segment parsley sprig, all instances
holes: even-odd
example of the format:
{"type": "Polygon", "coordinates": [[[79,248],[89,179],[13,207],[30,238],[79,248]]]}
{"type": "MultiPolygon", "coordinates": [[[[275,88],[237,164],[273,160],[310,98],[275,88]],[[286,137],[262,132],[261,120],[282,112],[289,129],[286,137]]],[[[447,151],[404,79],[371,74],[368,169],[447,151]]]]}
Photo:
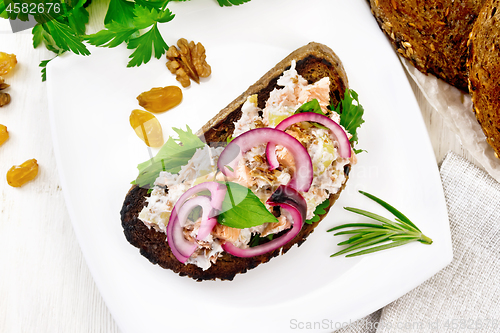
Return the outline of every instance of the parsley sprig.
{"type": "Polygon", "coordinates": [[[91,45],[113,48],[125,42],[127,44],[127,48],[135,50],[130,56],[131,59],[126,67],[134,67],[149,62],[153,54],[158,59],[168,50],[168,46],[165,42],[158,28],[158,23],[165,23],[171,21],[175,16],[166,6],[170,0],[163,1],[161,9],[158,9],[158,3],[144,0],[134,3],[133,8],[127,0],[112,0],[110,6],[116,7],[122,9],[122,12],[108,11],[105,20],[109,22],[105,25],[106,29],[100,31],[95,34],[85,36],[84,40],[88,41],[91,45]],[[139,34],[142,29],[148,29],[147,33],[139,34]]]}
{"type": "MultiPolygon", "coordinates": [[[[166,6],[172,1],[189,1],[187,0],[110,0],[104,20],[104,29],[94,34],[86,35],[86,26],[89,21],[89,13],[85,7],[91,3],[87,0],[79,0],[65,1],[53,0],[61,5],[61,11],[57,11],[57,16],[52,17],[48,14],[34,15],[34,19],[39,23],[32,30],[34,48],[43,45],[49,50],[55,53],[56,57],[66,52],[70,52],[80,55],[91,55],[85,42],[95,46],[112,48],[124,43],[132,51],[127,67],[135,67],[149,62],[153,56],[158,59],[167,51],[169,47],[159,30],[159,24],[166,23],[172,20],[175,16],[166,6]]],[[[27,21],[30,17],[26,14],[18,14],[8,10],[4,1],[0,1],[0,17],[27,21]]],[[[218,6],[225,7],[243,4],[251,0],[217,0],[218,6]]],[[[46,66],[53,58],[41,62],[42,72],[42,82],[46,79],[46,66]]],[[[43,4],[44,0],[32,0],[36,4],[43,4]]],[[[11,0],[18,2],[22,0],[11,0]]]]}
{"type": "Polygon", "coordinates": [[[417,241],[426,244],[432,244],[433,240],[424,235],[417,226],[413,223],[403,214],[395,208],[384,201],[366,192],[360,191],[359,192],[384,207],[396,217],[394,222],[382,216],[360,209],[349,207],[345,207],[346,210],[359,214],[380,222],[382,224],[372,223],[353,223],[345,224],[329,229],[328,232],[336,231],[342,229],[350,229],[335,233],[334,236],[339,235],[352,235],[349,239],[338,244],[339,246],[346,245],[350,246],[331,255],[332,257],[342,255],[353,251],[345,257],[352,257],[372,253],[417,241]]]}
{"type": "Polygon", "coordinates": [[[68,51],[81,55],[90,55],[90,52],[82,41],[82,36],[85,31],[86,25],[89,21],[89,14],[85,7],[86,0],[78,0],[75,6],[71,8],[63,2],[61,5],[62,14],[53,19],[45,14],[34,18],[39,22],[32,30],[33,38],[33,47],[36,48],[43,43],[47,49],[58,55],[68,51]]]}
{"type": "MultiPolygon", "coordinates": [[[[352,146],[354,147],[358,142],[357,130],[364,122],[362,117],[364,113],[364,109],[358,99],[358,94],[354,90],[350,89],[346,91],[344,97],[340,103],[335,107],[334,105],[330,105],[330,110],[334,111],[340,115],[340,124],[344,127],[346,131],[350,133],[352,136],[350,140],[352,146]],[[352,103],[355,101],[357,103],[352,103]]],[[[359,149],[354,149],[354,152],[357,154],[363,151],[359,149]]]]}

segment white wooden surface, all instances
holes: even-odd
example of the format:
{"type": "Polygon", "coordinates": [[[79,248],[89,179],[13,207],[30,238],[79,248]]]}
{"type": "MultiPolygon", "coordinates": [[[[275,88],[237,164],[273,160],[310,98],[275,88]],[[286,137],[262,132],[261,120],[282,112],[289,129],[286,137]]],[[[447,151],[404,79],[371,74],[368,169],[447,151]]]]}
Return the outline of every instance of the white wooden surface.
{"type": "MultiPolygon", "coordinates": [[[[16,70],[5,78],[11,86],[8,91],[12,97],[11,104],[0,109],[0,123],[8,127],[10,138],[0,149],[0,332],[120,332],[102,299],[89,272],[76,238],[64,203],[53,152],[49,126],[46,87],[41,81],[39,62],[51,57],[51,53],[41,48],[33,50],[30,31],[12,34],[7,20],[0,19],[0,51],[17,54],[18,63],[16,70]],[[9,168],[35,157],[40,165],[40,171],[37,179],[21,188],[12,188],[6,183],[5,174],[9,168]]],[[[411,82],[431,139],[438,164],[449,150],[473,160],[462,148],[455,135],[448,129],[439,116],[426,101],[416,86],[411,82]]],[[[96,29],[96,24],[91,21],[91,27],[96,29]]]]}

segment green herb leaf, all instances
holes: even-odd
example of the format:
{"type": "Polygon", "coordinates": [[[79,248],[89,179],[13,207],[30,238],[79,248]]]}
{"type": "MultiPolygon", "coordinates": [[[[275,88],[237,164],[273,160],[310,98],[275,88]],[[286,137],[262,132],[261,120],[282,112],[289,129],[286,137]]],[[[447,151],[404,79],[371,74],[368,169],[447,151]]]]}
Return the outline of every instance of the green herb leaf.
{"type": "Polygon", "coordinates": [[[297,109],[294,113],[295,114],[301,113],[304,112],[313,112],[318,114],[325,115],[325,114],[321,109],[320,105],[317,99],[314,99],[310,101],[305,103],[297,109]]]}
{"type": "Polygon", "coordinates": [[[106,27],[112,22],[116,22],[123,26],[128,27],[133,27],[134,13],[134,2],[129,1],[125,0],[110,0],[109,6],[105,16],[104,23],[106,27]]]}
{"type": "Polygon", "coordinates": [[[54,58],[42,61],[41,62],[39,65],[39,67],[42,67],[42,72],[41,70],[42,78],[42,82],[45,82],[46,80],[46,67],[49,62],[57,57],[58,56],[54,57],[54,58]]]}
{"type": "Polygon", "coordinates": [[[89,21],[89,14],[87,10],[82,6],[78,6],[69,11],[65,18],[67,18],[69,27],[75,32],[77,36],[85,35],[86,25],[89,21]]]}
{"type": "MultiPolygon", "coordinates": [[[[349,140],[353,146],[358,143],[357,131],[364,122],[363,118],[364,110],[361,104],[359,104],[358,95],[354,90],[350,89],[351,90],[346,90],[343,100],[336,106],[330,105],[330,110],[337,112],[340,116],[340,123],[353,137],[349,140]],[[356,104],[353,104],[353,101],[356,101],[356,104]]],[[[359,153],[363,150],[358,150],[359,153]]]]}
{"type": "Polygon", "coordinates": [[[242,229],[260,225],[268,222],[273,223],[278,222],[277,218],[270,212],[262,202],[250,189],[236,183],[230,182],[226,182],[227,192],[222,205],[222,211],[217,218],[219,223],[230,227],[242,229]]]}
{"type": "Polygon", "coordinates": [[[400,219],[402,223],[406,223],[410,225],[418,231],[420,231],[407,217],[395,208],[389,204],[382,200],[368,193],[363,191],[358,191],[362,194],[381,205],[382,206],[390,212],[397,218],[400,219]]]}
{"type": "Polygon", "coordinates": [[[66,51],[59,49],[54,40],[50,34],[46,24],[40,24],[40,23],[34,26],[32,30],[33,38],[33,43],[34,47],[37,47],[43,42],[47,49],[59,55],[66,51]]]}
{"type": "Polygon", "coordinates": [[[141,64],[149,62],[153,55],[158,59],[168,50],[168,46],[165,42],[158,28],[158,23],[164,23],[172,20],[175,16],[169,9],[163,8],[169,1],[156,2],[143,0],[131,7],[127,1],[123,0],[113,0],[110,6],[123,7],[127,9],[119,15],[115,16],[111,14],[107,19],[110,22],[105,25],[106,29],[100,31],[95,34],[85,36],[86,40],[93,45],[104,47],[115,47],[126,41],[127,45],[127,49],[136,49],[130,56],[131,59],[127,65],[129,67],[140,66],[141,64]],[[151,27],[148,31],[141,35],[139,31],[151,27]]]}
{"type": "Polygon", "coordinates": [[[50,34],[58,48],[65,51],[71,51],[76,54],[86,55],[90,55],[90,52],[82,42],[82,39],[67,25],[59,21],[60,17],[47,22],[42,25],[47,28],[47,30],[50,34]]]}
{"type": "Polygon", "coordinates": [[[205,144],[196,136],[188,126],[185,132],[181,129],[173,128],[178,135],[180,139],[173,139],[171,136],[158,152],[155,157],[138,165],[139,174],[135,181],[131,182],[141,187],[147,187],[152,188],[155,181],[161,171],[166,171],[171,173],[175,173],[179,172],[182,166],[187,164],[198,148],[202,148],[205,144]],[[179,141],[180,145],[175,141],[179,141]]]}
{"type": "Polygon", "coordinates": [[[251,0],[217,0],[217,1],[221,7],[226,6],[230,6],[243,4],[250,1],[251,0]]]}
{"type": "MultiPolygon", "coordinates": [[[[317,99],[314,99],[310,101],[305,103],[297,109],[294,113],[295,114],[306,112],[311,112],[323,115],[326,115],[321,109],[320,105],[317,99]]],[[[311,122],[312,125],[318,128],[320,128],[328,130],[328,128],[320,124],[313,122],[311,122]]]]}
{"type": "Polygon", "coordinates": [[[260,237],[260,234],[256,233],[254,235],[253,233],[248,244],[250,248],[251,247],[254,247],[260,245],[261,245],[270,241],[273,240],[274,236],[274,234],[271,234],[265,237],[260,237]]]}
{"type": "Polygon", "coordinates": [[[133,20],[134,26],[138,29],[144,29],[148,27],[149,27],[157,22],[159,14],[158,10],[154,8],[149,8],[141,6],[136,5],[134,9],[134,22],[133,20]]]}
{"type": "Polygon", "coordinates": [[[32,37],[33,43],[33,47],[36,48],[43,42],[46,37],[45,35],[48,35],[46,31],[43,29],[42,25],[38,24],[33,27],[32,31],[33,39],[32,37]]]}
{"type": "MultiPolygon", "coordinates": [[[[143,7],[150,8],[155,8],[159,10],[159,9],[163,8],[168,1],[162,0],[157,1],[151,0],[135,0],[135,3],[143,7]]],[[[175,1],[180,1],[178,0],[172,0],[175,1]]],[[[189,1],[187,0],[182,0],[185,1],[189,1]]]]}
{"type": "MultiPolygon", "coordinates": [[[[89,13],[84,6],[88,0],[70,0],[61,2],[61,14],[55,18],[45,13],[34,16],[39,23],[33,30],[33,44],[36,49],[42,42],[47,49],[59,55],[67,51],[83,55],[90,55],[89,51],[82,41],[86,40],[92,45],[112,48],[126,41],[128,49],[135,49],[127,66],[131,67],[138,66],[149,61],[153,55],[158,59],[169,49],[158,28],[158,23],[165,23],[171,21],[175,16],[166,6],[171,1],[188,1],[186,0],[110,0],[104,21],[105,29],[91,35],[85,36],[85,27],[89,20],[89,13]],[[141,30],[150,29],[141,36],[141,30]]],[[[29,15],[24,13],[7,12],[5,1],[0,1],[0,17],[25,21],[29,20],[29,15]]],[[[240,5],[251,0],[217,0],[220,6],[240,5]]],[[[42,70],[42,77],[45,77],[45,66],[42,70]]],[[[19,4],[22,0],[12,0],[19,4]]]]}
{"type": "Polygon", "coordinates": [[[6,10],[6,6],[5,1],[1,1],[0,4],[0,17],[5,18],[3,19],[7,19],[9,18],[8,13],[6,10]]]}
{"type": "Polygon", "coordinates": [[[139,37],[129,40],[127,48],[132,49],[136,49],[130,57],[131,59],[127,65],[127,67],[135,67],[148,62],[151,58],[153,49],[154,47],[154,55],[158,60],[168,49],[168,45],[164,41],[157,27],[156,23],[148,32],[144,34],[139,37]]]}
{"type": "Polygon", "coordinates": [[[426,236],[403,214],[395,208],[384,201],[366,192],[358,191],[385,208],[395,216],[396,223],[382,216],[359,209],[350,207],[344,207],[347,210],[367,217],[382,223],[381,224],[363,223],[352,223],[340,225],[332,228],[327,231],[330,232],[342,229],[350,229],[333,234],[336,236],[339,235],[354,234],[349,239],[338,244],[339,245],[349,245],[348,247],[331,255],[332,257],[342,255],[351,252],[347,257],[357,256],[372,253],[391,248],[407,244],[411,242],[418,241],[424,244],[432,244],[432,240],[426,236]],[[361,251],[351,253],[358,250],[361,251]]]}
{"type": "Polygon", "coordinates": [[[94,34],[88,35],[84,37],[91,45],[98,46],[113,48],[130,39],[138,30],[135,28],[124,25],[118,22],[112,22],[107,25],[108,29],[104,29],[94,34]]]}
{"type": "Polygon", "coordinates": [[[307,224],[311,224],[320,220],[320,215],[323,215],[327,213],[326,210],[326,208],[328,208],[330,204],[329,199],[325,199],[325,201],[324,201],[315,208],[314,215],[312,218],[305,221],[307,224]]]}
{"type": "Polygon", "coordinates": [[[388,249],[407,244],[408,243],[412,242],[412,240],[407,240],[405,241],[394,241],[391,243],[386,244],[373,247],[372,247],[368,249],[353,253],[346,255],[346,257],[352,257],[359,256],[364,254],[368,254],[376,252],[383,250],[388,249]]]}

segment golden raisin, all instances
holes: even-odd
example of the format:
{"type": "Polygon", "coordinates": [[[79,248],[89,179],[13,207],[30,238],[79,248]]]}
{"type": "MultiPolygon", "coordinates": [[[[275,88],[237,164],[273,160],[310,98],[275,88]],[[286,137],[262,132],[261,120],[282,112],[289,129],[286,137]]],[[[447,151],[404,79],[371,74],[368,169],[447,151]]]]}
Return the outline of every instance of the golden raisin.
{"type": "Polygon", "coordinates": [[[145,142],[147,146],[152,147],[161,147],[164,142],[162,130],[161,125],[157,119],[154,115],[146,111],[136,109],[132,111],[129,120],[130,120],[130,124],[136,133],[139,138],[145,142]]]}
{"type": "Polygon", "coordinates": [[[178,105],[182,100],[182,92],[180,88],[176,86],[169,86],[161,88],[153,88],[149,91],[141,93],[137,98],[139,105],[143,107],[148,111],[155,113],[163,112],[168,110],[178,105]]]}
{"type": "Polygon", "coordinates": [[[9,138],[9,134],[6,126],[0,124],[0,146],[9,138]]]}
{"type": "Polygon", "coordinates": [[[0,92],[0,107],[2,107],[9,104],[11,100],[11,98],[9,94],[7,93],[0,92]]]}
{"type": "Polygon", "coordinates": [[[30,159],[18,166],[14,166],[9,169],[7,173],[7,181],[9,185],[15,187],[19,187],[32,180],[37,176],[38,172],[38,165],[36,159],[30,159]]]}
{"type": "Polygon", "coordinates": [[[17,64],[17,60],[15,55],[13,54],[9,54],[2,52],[0,52],[0,76],[8,74],[15,66],[17,64]]]}

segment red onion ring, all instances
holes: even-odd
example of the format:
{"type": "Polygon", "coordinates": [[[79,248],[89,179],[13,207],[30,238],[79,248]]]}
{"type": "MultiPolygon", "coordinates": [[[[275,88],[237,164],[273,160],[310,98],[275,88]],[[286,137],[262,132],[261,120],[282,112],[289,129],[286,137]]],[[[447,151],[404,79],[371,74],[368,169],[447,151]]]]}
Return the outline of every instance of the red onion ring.
{"type": "Polygon", "coordinates": [[[300,191],[308,191],[312,183],[313,177],[313,171],[311,159],[307,151],[298,140],[281,130],[270,128],[258,128],[246,132],[240,135],[230,142],[222,152],[218,160],[218,167],[225,176],[236,177],[236,169],[239,161],[242,157],[242,154],[246,152],[252,148],[261,144],[272,142],[272,143],[282,145],[288,149],[294,158],[294,162],[296,167],[296,171],[288,185],[300,191]]]}
{"type": "Polygon", "coordinates": [[[172,249],[172,251],[179,261],[184,263],[192,254],[196,250],[198,246],[195,242],[188,241],[184,236],[183,229],[190,212],[197,206],[201,206],[203,211],[202,218],[202,226],[203,222],[214,218],[207,218],[212,209],[210,199],[205,196],[199,196],[189,200],[179,209],[178,214],[173,221],[169,221],[169,224],[172,223],[171,232],[167,234],[171,237],[168,238],[176,245],[172,249]]]}
{"type": "Polygon", "coordinates": [[[278,205],[288,211],[292,217],[293,227],[285,234],[264,244],[249,248],[243,249],[237,247],[231,243],[226,241],[222,246],[225,251],[236,257],[251,257],[261,255],[282,247],[298,235],[301,229],[306,216],[307,209],[307,205],[305,200],[299,193],[289,186],[281,185],[270,197],[267,202],[270,205],[274,206],[278,205]]]}
{"type": "MultiPolygon", "coordinates": [[[[279,123],[276,127],[276,129],[284,131],[293,124],[298,122],[309,121],[318,123],[328,128],[339,143],[338,151],[340,156],[344,158],[351,158],[351,146],[346,133],[341,126],[331,119],[323,115],[311,112],[303,112],[290,116],[279,123]]],[[[270,165],[271,170],[276,169],[279,165],[276,155],[276,142],[269,142],[266,148],[266,156],[270,165]]]]}
{"type": "Polygon", "coordinates": [[[167,227],[167,241],[175,257],[184,264],[191,254],[196,250],[197,246],[194,242],[190,242],[186,240],[182,232],[182,227],[181,222],[183,222],[179,215],[185,204],[187,204],[191,201],[197,199],[194,203],[190,203],[188,207],[192,207],[189,211],[196,206],[200,205],[195,202],[203,202],[203,215],[205,219],[202,218],[202,223],[197,239],[202,239],[208,235],[215,225],[217,212],[221,209],[223,200],[227,190],[226,185],[215,182],[205,182],[197,185],[191,188],[182,195],[177,201],[171,213],[167,227]],[[211,194],[211,200],[207,197],[201,196],[188,200],[189,198],[204,190],[209,190],[211,194]],[[209,208],[205,200],[209,200],[209,208]],[[197,200],[201,197],[203,200],[197,200]],[[212,225],[212,229],[208,230],[212,225]]]}

